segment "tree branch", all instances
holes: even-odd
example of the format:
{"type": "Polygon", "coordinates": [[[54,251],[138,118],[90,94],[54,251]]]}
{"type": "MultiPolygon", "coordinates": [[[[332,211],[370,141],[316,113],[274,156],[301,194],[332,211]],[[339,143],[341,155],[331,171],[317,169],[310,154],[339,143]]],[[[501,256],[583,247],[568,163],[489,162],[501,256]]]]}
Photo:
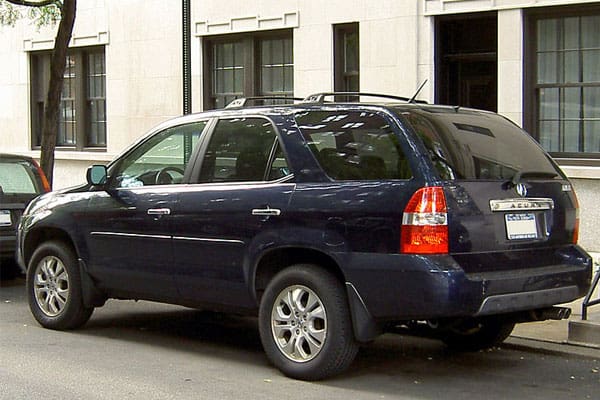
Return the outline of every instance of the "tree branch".
{"type": "Polygon", "coordinates": [[[57,0],[42,0],[38,1],[18,0],[4,0],[12,4],[21,6],[34,7],[39,7],[51,5],[57,3],[57,0]]]}

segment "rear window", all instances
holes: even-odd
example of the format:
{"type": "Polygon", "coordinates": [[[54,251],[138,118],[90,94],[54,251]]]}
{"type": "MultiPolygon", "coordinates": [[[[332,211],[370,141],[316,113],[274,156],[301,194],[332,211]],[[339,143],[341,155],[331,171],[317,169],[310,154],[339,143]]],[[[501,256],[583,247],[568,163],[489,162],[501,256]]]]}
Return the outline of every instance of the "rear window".
{"type": "Polygon", "coordinates": [[[560,176],[549,157],[528,134],[501,116],[491,113],[485,113],[469,110],[458,110],[447,108],[425,109],[402,111],[401,114],[408,120],[427,148],[431,160],[443,179],[451,180],[458,179],[509,180],[518,172],[531,178],[552,178],[560,176]]]}
{"type": "Polygon", "coordinates": [[[22,162],[0,161],[0,186],[5,194],[35,194],[39,192],[35,180],[33,172],[30,168],[29,165],[22,162]]]}
{"type": "Polygon", "coordinates": [[[334,110],[336,111],[304,111],[296,114],[296,121],[309,147],[327,175],[334,180],[370,180],[393,179],[410,179],[412,175],[408,162],[399,145],[396,135],[386,120],[373,112],[363,111],[334,110]]]}

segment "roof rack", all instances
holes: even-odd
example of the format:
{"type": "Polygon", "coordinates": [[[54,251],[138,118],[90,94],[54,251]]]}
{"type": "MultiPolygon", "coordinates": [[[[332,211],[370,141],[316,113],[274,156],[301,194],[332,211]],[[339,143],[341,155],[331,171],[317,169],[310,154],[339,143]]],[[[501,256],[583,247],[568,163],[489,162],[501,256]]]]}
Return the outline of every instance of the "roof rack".
{"type": "Polygon", "coordinates": [[[248,101],[273,100],[299,101],[303,101],[303,98],[290,97],[280,96],[254,96],[250,97],[246,97],[238,98],[233,100],[225,106],[225,109],[236,108],[241,108],[246,106],[248,101]]]}
{"type": "Polygon", "coordinates": [[[425,104],[428,102],[421,100],[416,100],[414,97],[410,98],[399,96],[377,93],[355,92],[321,92],[323,93],[318,93],[307,96],[303,101],[305,103],[314,103],[321,104],[325,102],[325,97],[338,96],[355,96],[376,97],[397,100],[410,103],[418,103],[425,104]]]}

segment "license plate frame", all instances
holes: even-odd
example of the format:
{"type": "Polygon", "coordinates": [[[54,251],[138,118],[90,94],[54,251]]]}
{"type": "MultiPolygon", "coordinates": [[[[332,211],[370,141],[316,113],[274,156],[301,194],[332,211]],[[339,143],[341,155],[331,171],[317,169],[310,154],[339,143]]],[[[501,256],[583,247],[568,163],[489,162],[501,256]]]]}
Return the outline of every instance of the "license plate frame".
{"type": "Polygon", "coordinates": [[[530,240],[539,239],[540,235],[538,229],[537,218],[535,213],[508,213],[504,215],[506,231],[508,240],[530,240]]]}
{"type": "Polygon", "coordinates": [[[10,210],[0,210],[0,226],[11,226],[13,222],[12,220],[12,216],[10,210]]]}

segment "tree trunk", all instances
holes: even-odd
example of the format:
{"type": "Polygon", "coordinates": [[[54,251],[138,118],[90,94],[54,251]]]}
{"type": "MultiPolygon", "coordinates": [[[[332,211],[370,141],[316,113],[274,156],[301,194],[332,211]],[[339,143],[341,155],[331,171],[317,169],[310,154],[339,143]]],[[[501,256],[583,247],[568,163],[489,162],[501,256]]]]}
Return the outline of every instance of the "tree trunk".
{"type": "Polygon", "coordinates": [[[64,73],[66,66],[66,60],[68,45],[70,41],[74,24],[76,12],[76,4],[77,0],[64,0],[61,10],[61,19],[59,24],[54,47],[51,58],[49,87],[45,104],[42,125],[40,166],[46,175],[51,188],[53,184],[54,155],[57,139],[59,115],[64,73]]]}

